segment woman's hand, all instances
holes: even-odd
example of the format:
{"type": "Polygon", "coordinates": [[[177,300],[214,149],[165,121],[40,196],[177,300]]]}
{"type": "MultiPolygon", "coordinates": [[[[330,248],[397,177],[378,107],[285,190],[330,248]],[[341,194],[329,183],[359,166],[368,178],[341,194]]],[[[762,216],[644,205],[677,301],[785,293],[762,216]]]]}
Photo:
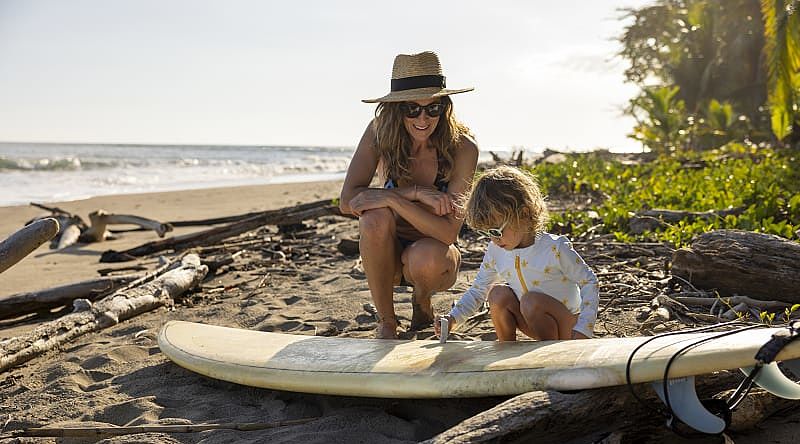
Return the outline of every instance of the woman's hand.
{"type": "Polygon", "coordinates": [[[415,186],[415,200],[431,208],[433,213],[439,216],[443,216],[453,212],[453,202],[451,196],[447,193],[439,191],[431,187],[419,186],[415,186]]]}
{"type": "Polygon", "coordinates": [[[350,200],[349,205],[353,214],[360,217],[364,211],[379,208],[389,207],[390,205],[388,191],[381,189],[366,189],[358,194],[350,200]]]}
{"type": "Polygon", "coordinates": [[[441,320],[444,316],[448,321],[448,331],[452,331],[456,323],[455,319],[449,315],[446,316],[436,315],[434,322],[434,329],[437,336],[441,336],[441,320]]]}

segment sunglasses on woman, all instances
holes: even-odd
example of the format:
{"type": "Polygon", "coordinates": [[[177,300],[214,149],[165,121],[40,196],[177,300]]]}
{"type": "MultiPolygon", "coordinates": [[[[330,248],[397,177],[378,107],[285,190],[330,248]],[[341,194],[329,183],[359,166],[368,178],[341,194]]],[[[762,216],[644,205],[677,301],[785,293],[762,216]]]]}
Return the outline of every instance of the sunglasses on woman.
{"type": "Polygon", "coordinates": [[[503,231],[506,227],[509,221],[505,221],[499,228],[492,228],[485,230],[479,229],[475,231],[481,235],[492,238],[501,238],[503,235],[503,231]]]}
{"type": "Polygon", "coordinates": [[[400,105],[400,108],[404,114],[405,117],[410,118],[416,118],[424,111],[429,117],[434,118],[439,117],[444,112],[446,105],[440,102],[428,104],[424,106],[413,102],[405,102],[400,105]]]}

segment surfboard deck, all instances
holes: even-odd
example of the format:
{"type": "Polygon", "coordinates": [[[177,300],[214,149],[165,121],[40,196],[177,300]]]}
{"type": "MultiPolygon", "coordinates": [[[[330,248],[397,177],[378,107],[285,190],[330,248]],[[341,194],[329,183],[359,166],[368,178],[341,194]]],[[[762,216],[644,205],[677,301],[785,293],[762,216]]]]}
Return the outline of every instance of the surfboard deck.
{"type": "MultiPolygon", "coordinates": [[[[385,340],[307,336],[255,331],[179,321],[171,321],[164,325],[158,337],[158,344],[164,354],[180,366],[209,377],[249,386],[310,393],[352,396],[398,398],[439,398],[513,395],[535,390],[572,390],[624,385],[626,363],[631,352],[650,337],[604,338],[590,340],[497,342],[491,341],[450,341],[444,344],[429,340],[385,340]]],[[[673,362],[669,376],[675,378],[749,366],[755,363],[754,354],[779,328],[759,328],[719,338],[693,348],[673,362]]],[[[632,362],[631,377],[633,383],[662,380],[667,361],[682,347],[716,333],[691,333],[655,339],[637,352],[632,362]]],[[[800,358],[800,341],[795,341],[781,351],[777,360],[800,358]]]]}

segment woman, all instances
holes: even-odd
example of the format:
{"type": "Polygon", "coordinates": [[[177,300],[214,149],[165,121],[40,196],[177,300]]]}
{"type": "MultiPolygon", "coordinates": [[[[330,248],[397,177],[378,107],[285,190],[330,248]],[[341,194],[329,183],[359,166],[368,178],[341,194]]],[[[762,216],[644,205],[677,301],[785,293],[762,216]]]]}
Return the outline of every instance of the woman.
{"type": "Polygon", "coordinates": [[[460,263],[460,253],[454,245],[464,219],[454,211],[453,201],[468,191],[477,165],[478,149],[468,129],[454,117],[450,95],[470,91],[474,88],[447,89],[438,56],[433,51],[410,55],[400,54],[394,60],[390,94],[363,102],[378,104],[374,118],[367,127],[352,158],[341,193],[340,203],[341,211],[359,216],[360,251],[371,294],[379,319],[376,338],[396,338],[398,325],[393,306],[393,286],[400,284],[403,278],[413,286],[411,330],[417,330],[431,324],[433,320],[431,296],[434,292],[448,289],[454,284],[460,263]],[[369,188],[376,170],[381,180],[382,188],[369,188]]]}

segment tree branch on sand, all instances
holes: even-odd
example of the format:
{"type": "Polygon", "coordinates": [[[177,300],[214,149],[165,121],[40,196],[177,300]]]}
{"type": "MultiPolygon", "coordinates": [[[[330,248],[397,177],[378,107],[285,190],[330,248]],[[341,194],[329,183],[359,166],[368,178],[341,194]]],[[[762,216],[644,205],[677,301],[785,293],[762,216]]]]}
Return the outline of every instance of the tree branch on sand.
{"type": "Polygon", "coordinates": [[[59,232],[59,224],[57,220],[53,218],[44,218],[32,222],[23,228],[14,233],[5,240],[0,243],[0,274],[18,262],[45,242],[53,238],[59,232]]]}
{"type": "Polygon", "coordinates": [[[207,273],[207,267],[201,264],[198,255],[190,254],[183,257],[180,264],[152,281],[133,288],[117,291],[94,304],[81,298],[75,301],[76,311],[57,320],[45,323],[25,335],[0,341],[0,372],[18,365],[87,333],[100,330],[137,315],[171,303],[173,299],[199,284],[207,273]]]}
{"type": "Polygon", "coordinates": [[[0,297],[0,319],[4,319],[63,306],[69,304],[75,299],[82,298],[90,300],[94,300],[105,295],[138,278],[136,275],[124,275],[92,279],[36,291],[0,297]]]}
{"type": "Polygon", "coordinates": [[[108,231],[107,226],[117,224],[132,225],[136,225],[144,229],[155,231],[160,238],[164,237],[165,233],[172,231],[173,227],[168,223],[164,223],[138,216],[132,215],[120,215],[109,213],[103,210],[98,210],[89,214],[91,225],[87,230],[83,232],[79,238],[79,242],[100,242],[104,240],[112,238],[112,234],[108,231]]]}
{"type": "Polygon", "coordinates": [[[41,204],[31,203],[32,206],[44,209],[51,212],[49,217],[57,219],[61,227],[55,240],[50,247],[54,249],[61,249],[79,242],[89,243],[102,241],[113,238],[112,233],[106,228],[110,225],[120,224],[125,225],[135,225],[143,229],[155,231],[158,236],[163,238],[165,233],[173,230],[173,226],[168,223],[164,223],[139,216],[121,214],[113,214],[101,209],[89,214],[90,227],[80,217],[57,207],[49,207],[41,204]]]}
{"type": "Polygon", "coordinates": [[[264,225],[277,224],[285,225],[299,223],[305,220],[327,215],[341,215],[339,208],[329,199],[306,204],[274,210],[265,211],[258,214],[226,225],[195,233],[168,238],[160,241],[151,242],[120,252],[109,250],[102,254],[100,262],[123,262],[169,249],[179,251],[194,247],[214,244],[222,240],[257,228],[264,225]]]}

